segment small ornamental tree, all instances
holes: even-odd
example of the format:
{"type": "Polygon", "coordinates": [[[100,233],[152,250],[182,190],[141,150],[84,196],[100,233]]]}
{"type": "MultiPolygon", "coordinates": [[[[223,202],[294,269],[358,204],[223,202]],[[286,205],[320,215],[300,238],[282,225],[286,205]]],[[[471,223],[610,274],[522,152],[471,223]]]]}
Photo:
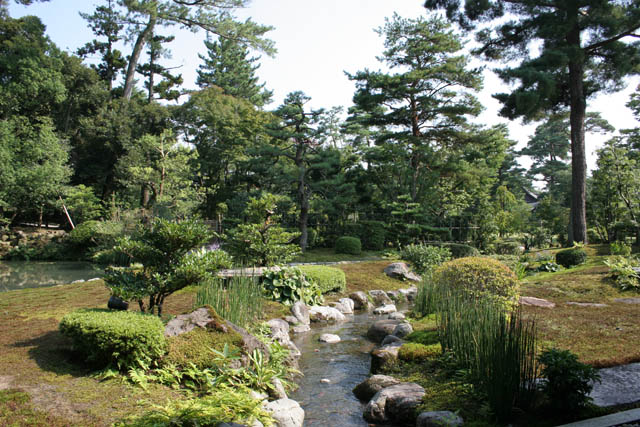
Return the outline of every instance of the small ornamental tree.
{"type": "Polygon", "coordinates": [[[142,312],[162,314],[163,303],[167,296],[188,286],[203,283],[212,278],[216,270],[230,266],[230,259],[226,256],[221,256],[221,251],[211,251],[199,250],[212,236],[207,226],[201,222],[193,221],[174,222],[156,218],[151,225],[136,236],[120,238],[114,250],[116,254],[128,257],[132,266],[125,268],[109,268],[104,279],[112,294],[126,300],[137,300],[142,312]],[[143,301],[148,296],[148,305],[143,301]]]}

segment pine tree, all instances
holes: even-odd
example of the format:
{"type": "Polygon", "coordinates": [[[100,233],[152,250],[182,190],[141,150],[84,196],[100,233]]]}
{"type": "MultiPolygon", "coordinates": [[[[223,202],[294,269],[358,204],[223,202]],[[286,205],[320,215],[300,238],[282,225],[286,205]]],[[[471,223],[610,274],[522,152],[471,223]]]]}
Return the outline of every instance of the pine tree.
{"type": "Polygon", "coordinates": [[[249,57],[249,50],[235,39],[229,38],[222,38],[217,41],[206,40],[207,56],[198,55],[204,62],[197,70],[198,76],[195,84],[202,88],[214,85],[223,89],[224,93],[239,98],[247,100],[257,107],[262,107],[271,101],[272,92],[265,89],[265,83],[259,84],[259,79],[255,74],[259,67],[258,61],[259,57],[249,57]]]}

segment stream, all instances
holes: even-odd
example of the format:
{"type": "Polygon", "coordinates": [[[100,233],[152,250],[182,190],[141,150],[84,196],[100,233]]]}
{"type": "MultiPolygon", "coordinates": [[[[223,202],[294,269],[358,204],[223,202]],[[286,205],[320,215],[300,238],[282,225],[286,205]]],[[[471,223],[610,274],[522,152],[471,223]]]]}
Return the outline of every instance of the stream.
{"type": "Polygon", "coordinates": [[[364,405],[352,394],[352,389],[369,376],[370,362],[370,352],[376,345],[366,339],[366,333],[371,323],[382,317],[363,312],[350,316],[347,322],[319,327],[312,326],[312,330],[295,337],[293,341],[302,353],[299,363],[304,376],[297,380],[299,388],[289,397],[299,402],[305,412],[304,426],[331,426],[336,427],[369,426],[362,416],[364,405]],[[341,339],[340,343],[331,344],[319,342],[318,337],[325,333],[337,334],[341,339]],[[330,383],[322,383],[322,379],[328,379],[330,383]]]}

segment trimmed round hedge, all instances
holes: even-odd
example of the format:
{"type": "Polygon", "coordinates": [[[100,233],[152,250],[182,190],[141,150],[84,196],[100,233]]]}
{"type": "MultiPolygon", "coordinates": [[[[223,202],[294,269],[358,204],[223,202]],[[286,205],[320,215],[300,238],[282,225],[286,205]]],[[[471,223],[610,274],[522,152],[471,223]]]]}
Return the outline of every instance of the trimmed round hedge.
{"type": "Polygon", "coordinates": [[[566,268],[569,268],[586,262],[587,258],[587,254],[585,250],[581,248],[571,248],[569,249],[563,250],[556,253],[556,262],[566,268]]]}
{"type": "Polygon", "coordinates": [[[166,340],[164,336],[164,325],[159,317],[135,312],[119,311],[114,311],[103,309],[83,309],[75,311],[64,316],[59,325],[60,332],[71,339],[76,350],[83,354],[89,364],[99,368],[107,366],[113,366],[123,370],[136,367],[148,366],[151,362],[161,357],[166,351],[166,340]]]}
{"type": "Polygon", "coordinates": [[[338,253],[357,255],[361,254],[362,247],[360,239],[356,237],[348,236],[343,236],[336,240],[335,248],[335,252],[338,253]]]}
{"type": "Polygon", "coordinates": [[[346,277],[344,272],[337,268],[318,265],[302,265],[297,267],[304,273],[304,275],[312,281],[315,282],[323,294],[332,291],[342,291],[346,290],[346,277]]]}
{"type": "Polygon", "coordinates": [[[486,297],[493,298],[501,305],[508,309],[514,307],[517,303],[519,295],[519,281],[517,277],[509,267],[498,261],[490,258],[476,257],[469,257],[452,260],[444,263],[434,271],[433,280],[437,285],[458,290],[477,298],[486,297]]]}

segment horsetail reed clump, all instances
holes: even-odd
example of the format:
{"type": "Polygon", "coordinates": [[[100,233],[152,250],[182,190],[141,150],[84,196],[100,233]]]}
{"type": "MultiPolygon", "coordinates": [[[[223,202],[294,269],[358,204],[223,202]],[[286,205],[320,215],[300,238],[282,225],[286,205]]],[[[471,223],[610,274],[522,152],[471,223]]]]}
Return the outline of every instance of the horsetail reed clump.
{"type": "Polygon", "coordinates": [[[422,287],[423,311],[436,313],[440,341],[443,349],[451,351],[459,364],[469,371],[470,379],[486,396],[492,410],[499,421],[508,421],[514,407],[525,410],[531,406],[535,397],[537,368],[536,351],[536,331],[535,322],[523,319],[519,308],[509,312],[501,304],[490,298],[477,298],[463,292],[440,285],[429,284],[422,287]]]}
{"type": "Polygon", "coordinates": [[[260,316],[262,309],[262,288],[257,277],[249,276],[234,276],[226,280],[221,278],[216,278],[203,285],[198,289],[195,300],[195,306],[198,307],[205,305],[209,305],[222,317],[240,326],[246,327],[260,316]]]}

